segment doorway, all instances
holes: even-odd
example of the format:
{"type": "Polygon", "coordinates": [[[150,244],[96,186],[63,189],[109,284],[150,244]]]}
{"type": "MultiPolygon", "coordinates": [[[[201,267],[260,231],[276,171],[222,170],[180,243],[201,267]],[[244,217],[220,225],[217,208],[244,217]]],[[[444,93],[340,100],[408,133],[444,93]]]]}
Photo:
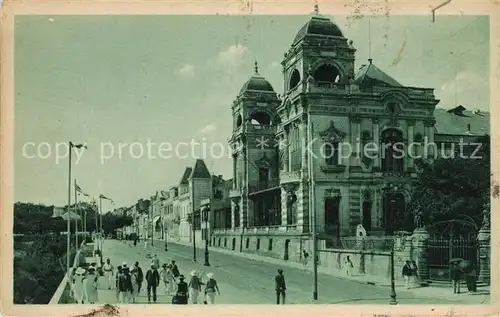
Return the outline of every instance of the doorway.
{"type": "Polygon", "coordinates": [[[394,232],[403,228],[405,217],[404,218],[406,207],[405,198],[402,193],[389,193],[384,196],[383,227],[387,234],[393,234],[394,232]]]}
{"type": "Polygon", "coordinates": [[[289,258],[289,248],[290,240],[288,239],[286,239],[285,242],[284,259],[284,260],[288,260],[289,258]]]}
{"type": "Polygon", "coordinates": [[[340,232],[340,215],[339,211],[340,207],[340,198],[326,198],[325,201],[325,208],[324,212],[325,216],[325,233],[328,235],[333,235],[337,236],[340,232]]]}
{"type": "Polygon", "coordinates": [[[363,226],[366,231],[371,231],[372,229],[372,211],[371,213],[372,207],[372,202],[370,201],[364,201],[362,207],[362,224],[363,226]]]}

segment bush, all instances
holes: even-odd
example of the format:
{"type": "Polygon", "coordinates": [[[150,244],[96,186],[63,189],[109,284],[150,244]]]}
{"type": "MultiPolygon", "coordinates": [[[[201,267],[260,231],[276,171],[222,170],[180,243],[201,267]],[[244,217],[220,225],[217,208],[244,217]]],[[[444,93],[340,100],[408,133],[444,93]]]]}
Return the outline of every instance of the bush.
{"type": "MultiPolygon", "coordinates": [[[[14,275],[13,292],[15,304],[48,304],[58,287],[64,276],[66,268],[66,240],[64,236],[56,237],[52,235],[38,235],[36,239],[31,243],[25,243],[23,252],[19,255],[14,257],[14,275]]],[[[70,257],[71,264],[74,262],[75,252],[73,248],[70,257]]],[[[14,246],[19,247],[19,243],[14,246]]]]}

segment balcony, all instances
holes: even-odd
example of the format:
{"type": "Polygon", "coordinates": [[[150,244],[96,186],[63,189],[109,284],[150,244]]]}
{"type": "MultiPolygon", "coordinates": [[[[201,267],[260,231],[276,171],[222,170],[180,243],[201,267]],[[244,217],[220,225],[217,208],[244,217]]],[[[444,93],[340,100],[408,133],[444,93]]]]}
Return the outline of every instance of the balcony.
{"type": "Polygon", "coordinates": [[[247,127],[247,132],[252,132],[267,133],[272,134],[276,133],[276,126],[268,125],[261,125],[257,124],[247,123],[246,129],[247,127]]]}
{"type": "Polygon", "coordinates": [[[271,179],[267,181],[261,181],[256,184],[257,185],[253,184],[249,186],[249,193],[264,192],[262,191],[272,190],[280,187],[280,183],[279,179],[271,179]]]}
{"type": "Polygon", "coordinates": [[[294,171],[290,172],[284,171],[280,171],[280,184],[288,184],[299,183],[301,179],[301,175],[300,171],[294,171]]]}
{"type": "Polygon", "coordinates": [[[229,192],[229,198],[231,199],[236,198],[240,198],[241,196],[241,190],[238,188],[234,188],[236,189],[230,189],[229,192]]]}

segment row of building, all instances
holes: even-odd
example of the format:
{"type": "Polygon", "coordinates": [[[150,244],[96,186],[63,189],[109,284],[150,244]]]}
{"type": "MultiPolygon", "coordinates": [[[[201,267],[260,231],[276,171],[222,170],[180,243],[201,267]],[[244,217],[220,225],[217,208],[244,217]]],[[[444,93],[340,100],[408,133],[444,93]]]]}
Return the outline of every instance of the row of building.
{"type": "Polygon", "coordinates": [[[448,110],[436,107],[439,103],[434,94],[434,89],[404,86],[377,67],[371,59],[356,70],[354,45],[330,19],[316,14],[310,18],[298,32],[282,61],[284,92],[278,95],[268,81],[260,74],[256,63],[254,73],[239,91],[231,107],[232,130],[229,143],[233,151],[233,177],[230,181],[210,174],[202,160],[197,160],[194,167],[185,169],[178,186],[156,193],[148,200],[140,201],[131,209],[137,223],[130,230],[143,236],[154,235],[189,240],[194,233],[200,235],[200,201],[211,199],[210,236],[212,244],[234,250],[265,253],[277,257],[292,258],[300,255],[301,249],[308,249],[313,223],[320,240],[327,241],[344,236],[352,236],[360,224],[369,235],[390,235],[401,229],[401,219],[406,217],[412,182],[417,178],[416,157],[426,158],[452,152],[452,145],[461,142],[471,142],[489,133],[489,114],[458,106],[448,110]],[[400,143],[406,149],[420,141],[439,145],[425,153],[419,147],[413,155],[397,155],[396,149],[384,145],[400,143]],[[357,149],[369,142],[379,147],[375,156],[369,157],[357,149]],[[339,157],[339,146],[349,143],[354,151],[349,157],[339,157]],[[261,140],[275,140],[277,145],[266,143],[261,140]],[[318,155],[328,149],[331,155],[318,155]]]}
{"type": "Polygon", "coordinates": [[[231,228],[231,203],[229,196],[232,185],[232,180],[224,180],[222,175],[212,175],[208,170],[205,163],[202,159],[197,159],[193,167],[186,167],[177,185],[165,190],[159,190],[148,199],[141,199],[133,206],[116,210],[116,212],[131,216],[135,221],[133,225],[124,229],[125,234],[135,233],[143,238],[150,238],[152,234],[156,239],[179,239],[185,241],[191,241],[194,233],[197,239],[201,239],[202,230],[201,203],[205,200],[210,200],[210,206],[209,221],[211,230],[226,229],[231,228]]]}

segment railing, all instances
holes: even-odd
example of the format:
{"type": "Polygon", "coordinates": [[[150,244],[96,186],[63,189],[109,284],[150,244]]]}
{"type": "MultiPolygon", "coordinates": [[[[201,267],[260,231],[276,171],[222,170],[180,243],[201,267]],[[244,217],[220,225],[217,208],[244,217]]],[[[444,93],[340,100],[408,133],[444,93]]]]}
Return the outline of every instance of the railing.
{"type": "Polygon", "coordinates": [[[56,290],[49,303],[50,304],[60,304],[62,299],[64,302],[68,301],[73,301],[71,294],[71,284],[72,272],[79,266],[80,254],[84,251],[82,247],[87,243],[84,239],[81,244],[81,248],[76,252],[72,267],[69,272],[64,275],[63,279],[56,290]]]}
{"type": "Polygon", "coordinates": [[[346,89],[346,85],[344,84],[335,83],[331,82],[326,82],[316,81],[313,85],[319,88],[326,89],[344,90],[346,89]]]}
{"type": "Polygon", "coordinates": [[[258,182],[258,184],[256,185],[250,185],[249,187],[250,193],[252,193],[262,191],[269,189],[275,188],[279,187],[279,183],[280,183],[279,179],[272,179],[268,181],[258,182]]]}
{"type": "Polygon", "coordinates": [[[286,172],[288,171],[281,171],[280,174],[280,183],[282,184],[291,183],[295,183],[300,181],[301,177],[301,173],[298,171],[286,172]]]}
{"type": "Polygon", "coordinates": [[[231,198],[240,197],[241,195],[241,190],[237,188],[235,189],[230,189],[229,192],[229,198],[231,198]]]}
{"type": "Polygon", "coordinates": [[[275,133],[277,128],[276,126],[270,125],[265,125],[253,124],[249,122],[248,124],[247,122],[247,132],[258,132],[275,133]]]}

